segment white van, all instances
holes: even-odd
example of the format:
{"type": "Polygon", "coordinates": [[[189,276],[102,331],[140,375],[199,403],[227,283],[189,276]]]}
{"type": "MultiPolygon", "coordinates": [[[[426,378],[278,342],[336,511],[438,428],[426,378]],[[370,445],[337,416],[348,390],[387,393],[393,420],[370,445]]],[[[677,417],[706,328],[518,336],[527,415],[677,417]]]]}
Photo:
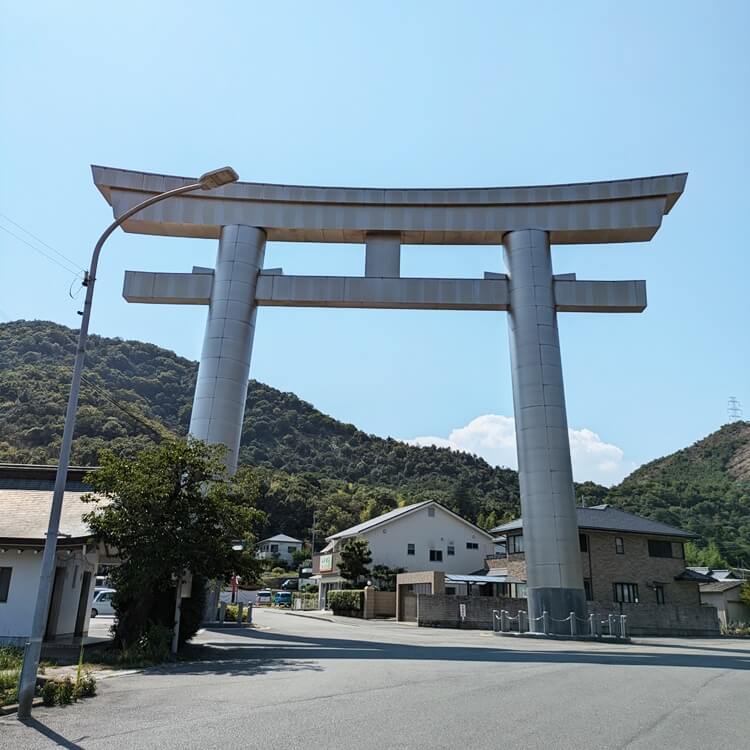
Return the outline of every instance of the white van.
{"type": "Polygon", "coordinates": [[[115,590],[108,588],[95,589],[95,592],[92,603],[91,616],[92,618],[101,615],[113,615],[116,614],[112,605],[112,600],[115,590]]]}

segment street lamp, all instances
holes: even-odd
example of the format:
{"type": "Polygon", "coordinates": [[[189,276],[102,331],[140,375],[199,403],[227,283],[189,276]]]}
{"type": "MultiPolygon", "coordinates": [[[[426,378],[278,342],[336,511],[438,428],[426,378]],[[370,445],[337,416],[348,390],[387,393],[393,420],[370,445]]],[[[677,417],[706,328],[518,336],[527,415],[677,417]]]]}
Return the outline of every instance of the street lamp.
{"type": "Polygon", "coordinates": [[[133,215],[146,208],[165,199],[200,189],[209,190],[237,181],[239,176],[230,166],[205,173],[195,182],[153,196],[132,207],[108,226],[98,240],[93,251],[89,271],[85,273],[83,282],[86,292],[69,396],[45,544],[31,633],[25,651],[19,686],[19,700],[18,719],[30,717],[45,626],[48,614],[55,562],[57,541],[61,512],[76,418],[76,413],[85,354],[93,294],[99,257],[104,243],[117,228],[133,215]]]}

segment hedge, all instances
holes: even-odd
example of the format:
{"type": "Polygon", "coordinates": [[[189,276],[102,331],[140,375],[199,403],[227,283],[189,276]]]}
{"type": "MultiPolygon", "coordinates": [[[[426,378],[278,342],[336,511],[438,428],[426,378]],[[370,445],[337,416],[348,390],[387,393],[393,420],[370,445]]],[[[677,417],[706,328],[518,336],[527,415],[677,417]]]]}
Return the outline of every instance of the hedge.
{"type": "Polygon", "coordinates": [[[328,607],[334,611],[361,611],[363,607],[363,590],[333,590],[328,592],[327,601],[328,607]]]}

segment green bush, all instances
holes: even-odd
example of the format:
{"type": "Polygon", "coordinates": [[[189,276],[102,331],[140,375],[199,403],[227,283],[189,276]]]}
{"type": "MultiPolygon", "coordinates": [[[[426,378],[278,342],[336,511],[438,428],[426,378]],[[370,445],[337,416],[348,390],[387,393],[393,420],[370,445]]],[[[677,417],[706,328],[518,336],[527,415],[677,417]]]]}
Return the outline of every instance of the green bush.
{"type": "Polygon", "coordinates": [[[47,680],[41,688],[41,696],[45,706],[53,706],[55,703],[57,691],[57,683],[53,680],[47,680]]]}
{"type": "Polygon", "coordinates": [[[750,623],[732,622],[727,625],[721,625],[721,631],[723,635],[736,636],[750,636],[750,623]]]}
{"type": "Polygon", "coordinates": [[[361,611],[363,600],[363,591],[359,590],[333,590],[328,593],[327,602],[328,608],[334,611],[361,611]]]}
{"type": "Polygon", "coordinates": [[[72,703],[74,698],[74,685],[72,680],[68,675],[64,679],[56,683],[55,702],[59,705],[68,705],[72,703]]]}
{"type": "Polygon", "coordinates": [[[11,704],[17,702],[18,692],[18,685],[20,674],[20,668],[0,671],[0,706],[11,704]]]}
{"type": "Polygon", "coordinates": [[[96,678],[86,669],[77,679],[74,688],[73,696],[76,701],[86,697],[91,697],[96,695],[96,678]]]}
{"type": "Polygon", "coordinates": [[[23,649],[9,646],[0,646],[0,670],[16,669],[21,665],[23,658],[23,649]]]}
{"type": "MultiPolygon", "coordinates": [[[[234,604],[228,604],[226,608],[225,617],[225,622],[237,622],[238,615],[239,609],[238,605],[234,604]]],[[[249,610],[246,606],[243,612],[243,622],[246,622],[248,618],[249,610]]]]}

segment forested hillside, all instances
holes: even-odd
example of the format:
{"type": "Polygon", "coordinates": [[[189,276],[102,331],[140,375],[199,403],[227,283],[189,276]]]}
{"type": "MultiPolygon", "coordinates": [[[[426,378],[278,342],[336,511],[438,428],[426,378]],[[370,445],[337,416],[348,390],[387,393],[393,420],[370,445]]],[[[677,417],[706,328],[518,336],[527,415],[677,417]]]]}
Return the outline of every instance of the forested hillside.
{"type": "Polygon", "coordinates": [[[726,559],[750,567],[750,423],[740,421],[725,425],[721,429],[689,447],[640,467],[620,484],[609,491],[607,501],[629,511],[669,523],[694,532],[706,540],[713,539],[726,559]]]}
{"type": "MultiPolygon", "coordinates": [[[[437,448],[420,448],[366,434],[323,414],[291,393],[284,393],[252,380],[247,398],[240,463],[260,468],[267,489],[266,506],[286,533],[302,534],[310,527],[313,503],[321,509],[321,531],[326,533],[396,506],[397,502],[413,502],[432,496],[488,527],[518,512],[518,485],[515,471],[492,467],[483,460],[470,455],[437,448]]],[[[185,435],[189,421],[197,364],[151,344],[91,336],[71,462],[81,465],[96,465],[99,451],[107,445],[116,451],[156,441],[162,432],[185,435]]],[[[74,331],[46,321],[20,321],[0,325],[0,461],[27,463],[50,463],[57,457],[75,343],[74,331]]]]}
{"type": "MultiPolygon", "coordinates": [[[[262,486],[260,504],[270,515],[269,531],[308,536],[316,510],[318,534],[327,534],[397,506],[434,497],[487,528],[519,512],[517,474],[511,470],[492,467],[480,458],[446,449],[420,448],[367,434],[322,413],[295,396],[251,380],[246,408],[240,462],[255,469],[262,486]]],[[[588,503],[605,502],[697,532],[703,545],[714,539],[725,557],[732,562],[750,561],[750,424],[741,421],[725,427],[691,447],[645,465],[612,490],[590,483],[577,487],[588,503]]],[[[189,421],[197,364],[151,344],[91,336],[73,451],[73,464],[96,465],[99,450],[107,445],[116,451],[147,445],[167,434],[185,435],[189,421]]],[[[54,323],[19,321],[0,325],[0,462],[48,463],[56,461],[75,344],[75,332],[54,323]]]]}

